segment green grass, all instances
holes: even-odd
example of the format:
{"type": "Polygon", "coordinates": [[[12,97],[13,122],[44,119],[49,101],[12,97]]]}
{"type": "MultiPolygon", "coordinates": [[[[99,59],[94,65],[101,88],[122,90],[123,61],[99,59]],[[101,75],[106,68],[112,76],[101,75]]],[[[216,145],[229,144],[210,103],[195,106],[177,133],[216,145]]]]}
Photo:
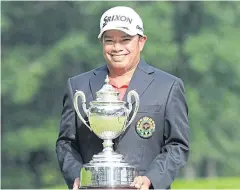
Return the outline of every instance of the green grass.
{"type": "MultiPolygon", "coordinates": [[[[209,179],[211,178],[205,179],[187,180],[181,180],[179,179],[174,182],[171,187],[173,189],[240,189],[240,177],[235,177],[233,178],[219,178],[209,179]]],[[[60,185],[62,186],[58,186],[51,188],[54,189],[67,189],[66,185],[60,185]]]]}
{"type": "Polygon", "coordinates": [[[172,188],[173,189],[239,189],[240,187],[240,177],[235,177],[233,178],[219,178],[209,179],[211,178],[205,179],[187,180],[177,180],[173,183],[172,188]]]}

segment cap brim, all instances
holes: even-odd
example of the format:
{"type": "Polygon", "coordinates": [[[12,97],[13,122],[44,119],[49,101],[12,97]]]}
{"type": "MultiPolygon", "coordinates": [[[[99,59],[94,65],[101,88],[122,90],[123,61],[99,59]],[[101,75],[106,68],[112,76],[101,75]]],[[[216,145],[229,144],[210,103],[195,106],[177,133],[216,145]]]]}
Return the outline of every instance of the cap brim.
{"type": "Polygon", "coordinates": [[[98,39],[100,39],[105,31],[112,30],[119,30],[131,36],[137,35],[138,34],[137,31],[132,31],[128,29],[121,27],[112,26],[104,28],[100,33],[99,32],[98,39]]]}

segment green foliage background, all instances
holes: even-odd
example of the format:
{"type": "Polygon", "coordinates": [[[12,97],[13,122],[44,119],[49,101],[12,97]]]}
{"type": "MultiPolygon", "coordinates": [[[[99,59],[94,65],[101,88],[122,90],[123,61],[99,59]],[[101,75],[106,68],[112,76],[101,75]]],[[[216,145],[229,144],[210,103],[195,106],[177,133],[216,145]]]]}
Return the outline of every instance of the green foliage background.
{"type": "MultiPolygon", "coordinates": [[[[188,164],[179,174],[180,180],[214,177],[239,176],[240,172],[239,162],[240,158],[239,144],[240,128],[240,99],[240,52],[240,2],[144,2],[140,1],[126,2],[79,2],[75,1],[9,2],[1,2],[1,51],[2,83],[1,87],[2,117],[2,151],[2,188],[47,188],[65,183],[59,169],[55,152],[55,142],[58,134],[62,105],[62,99],[68,78],[104,64],[101,46],[97,38],[99,30],[99,20],[102,13],[110,7],[118,5],[125,5],[134,8],[141,16],[144,22],[146,35],[149,37],[142,56],[148,63],[179,77],[184,81],[190,112],[189,116],[191,128],[191,154],[188,164]]],[[[204,184],[200,187],[196,188],[204,188],[204,184]]]]}

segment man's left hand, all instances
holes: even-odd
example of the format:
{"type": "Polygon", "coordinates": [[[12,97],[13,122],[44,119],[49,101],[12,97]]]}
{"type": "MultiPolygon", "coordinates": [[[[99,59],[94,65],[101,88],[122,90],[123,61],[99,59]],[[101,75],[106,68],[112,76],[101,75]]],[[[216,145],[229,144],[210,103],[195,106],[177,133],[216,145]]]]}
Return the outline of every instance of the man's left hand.
{"type": "Polygon", "coordinates": [[[149,188],[151,184],[150,180],[145,176],[139,176],[135,177],[135,178],[132,184],[130,185],[133,186],[138,189],[143,190],[149,190],[149,188]]]}

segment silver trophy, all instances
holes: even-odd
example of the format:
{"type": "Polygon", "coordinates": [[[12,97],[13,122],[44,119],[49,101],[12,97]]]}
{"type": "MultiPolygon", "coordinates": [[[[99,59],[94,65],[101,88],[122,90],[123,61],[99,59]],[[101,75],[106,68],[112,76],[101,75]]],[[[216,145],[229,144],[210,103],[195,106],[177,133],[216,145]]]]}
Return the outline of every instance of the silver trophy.
{"type": "Polygon", "coordinates": [[[139,97],[136,91],[132,90],[127,94],[127,106],[126,102],[120,100],[118,91],[116,91],[109,83],[108,75],[105,80],[105,83],[101,89],[96,93],[96,100],[89,103],[89,109],[86,108],[86,99],[85,94],[81,91],[76,91],[74,98],[74,107],[78,116],[85,125],[100,138],[103,140],[103,151],[93,156],[92,160],[81,168],[80,175],[81,188],[91,189],[94,188],[114,188],[119,189],[132,188],[130,185],[138,174],[138,170],[133,166],[132,166],[125,161],[123,155],[116,153],[113,149],[113,140],[123,133],[132,122],[136,116],[139,106],[139,97]],[[88,118],[90,127],[79,112],[78,103],[78,98],[81,97],[83,110],[88,118]],[[132,97],[135,97],[135,106],[132,113],[132,97]],[[131,112],[133,117],[129,118],[129,117],[131,112]]]}

